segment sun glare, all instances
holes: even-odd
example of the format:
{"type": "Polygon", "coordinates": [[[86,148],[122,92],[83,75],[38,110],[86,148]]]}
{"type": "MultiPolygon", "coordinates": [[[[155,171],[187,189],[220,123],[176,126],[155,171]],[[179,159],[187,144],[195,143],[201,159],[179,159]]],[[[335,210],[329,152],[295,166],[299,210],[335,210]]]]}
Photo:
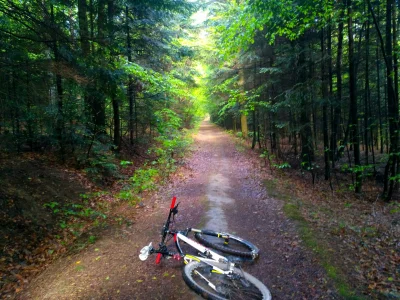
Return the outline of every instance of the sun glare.
{"type": "Polygon", "coordinates": [[[198,11],[192,15],[191,19],[193,20],[193,25],[198,25],[202,24],[206,19],[207,21],[208,15],[208,11],[200,10],[198,11]]]}

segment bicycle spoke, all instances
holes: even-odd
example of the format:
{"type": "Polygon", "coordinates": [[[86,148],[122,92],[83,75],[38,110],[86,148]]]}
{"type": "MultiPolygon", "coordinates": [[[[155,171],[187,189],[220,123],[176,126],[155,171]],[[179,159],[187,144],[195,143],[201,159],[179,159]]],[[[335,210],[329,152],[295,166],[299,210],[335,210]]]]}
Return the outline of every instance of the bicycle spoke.
{"type": "Polygon", "coordinates": [[[210,266],[204,265],[194,270],[193,269],[192,277],[195,282],[205,290],[215,293],[215,292],[220,296],[225,299],[239,300],[246,299],[264,299],[262,294],[257,287],[247,280],[242,276],[238,274],[229,275],[216,273],[211,271],[212,269],[210,266]]]}

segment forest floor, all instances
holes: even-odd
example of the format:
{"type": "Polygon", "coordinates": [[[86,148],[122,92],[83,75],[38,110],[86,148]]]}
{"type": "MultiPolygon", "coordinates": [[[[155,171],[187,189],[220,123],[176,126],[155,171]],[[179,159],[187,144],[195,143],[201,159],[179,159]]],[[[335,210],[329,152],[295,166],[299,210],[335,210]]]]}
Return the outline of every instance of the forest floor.
{"type": "MultiPolygon", "coordinates": [[[[19,284],[17,290],[3,289],[2,297],[9,299],[192,299],[199,298],[183,282],[181,274],[181,262],[166,260],[156,266],[152,257],[144,263],[138,259],[139,250],[151,241],[155,246],[158,242],[160,230],[167,215],[171,198],[175,195],[181,203],[176,220],[177,228],[200,227],[228,231],[251,241],[260,248],[261,255],[257,263],[245,265],[245,270],[258,278],[270,289],[274,299],[342,299],[350,290],[357,289],[357,294],[373,298],[384,298],[374,290],[385,291],[386,295],[396,299],[399,285],[398,271],[399,255],[394,233],[381,237],[380,233],[389,222],[392,230],[395,216],[388,214],[385,207],[376,203],[353,202],[348,199],[322,194],[320,190],[307,188],[302,181],[293,183],[294,179],[261,166],[259,157],[214,125],[203,123],[183,166],[171,177],[169,183],[145,198],[141,205],[133,206],[121,202],[113,208],[114,222],[110,222],[82,240],[75,242],[81,246],[68,251],[60,250],[56,260],[50,257],[57,252],[56,247],[49,247],[51,239],[46,233],[52,219],[46,210],[42,210],[42,225],[37,225],[43,234],[38,243],[24,249],[18,248],[25,236],[14,234],[19,231],[26,235],[33,224],[28,222],[23,231],[20,225],[12,232],[6,232],[4,228],[12,228],[12,220],[2,228],[0,241],[2,249],[21,249],[0,262],[1,280],[5,280],[5,276],[13,276],[19,284]],[[29,259],[40,255],[45,263],[40,268],[30,263],[29,259]],[[385,219],[378,229],[365,221],[371,219],[375,221],[385,219]],[[23,260],[23,263],[13,264],[12,258],[23,260]]],[[[24,190],[39,209],[53,197],[64,197],[73,202],[83,192],[94,188],[81,175],[56,168],[45,167],[41,164],[35,167],[6,165],[1,167],[12,175],[0,179],[8,189],[0,189],[0,195],[9,198],[10,189],[15,189],[16,196],[24,190]],[[35,170],[37,176],[30,176],[29,169],[35,170]]],[[[28,206],[15,208],[15,216],[23,212],[29,218],[28,206]]],[[[28,160],[26,164],[33,166],[37,163],[28,160]]],[[[38,229],[31,234],[37,236],[38,229]]],[[[20,219],[13,222],[21,224],[20,219]]]]}

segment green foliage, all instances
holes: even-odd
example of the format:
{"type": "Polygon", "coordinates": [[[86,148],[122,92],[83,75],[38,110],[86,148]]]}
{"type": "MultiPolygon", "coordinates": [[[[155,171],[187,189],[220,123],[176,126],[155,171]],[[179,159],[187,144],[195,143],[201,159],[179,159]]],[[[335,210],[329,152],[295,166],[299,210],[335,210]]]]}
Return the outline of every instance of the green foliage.
{"type": "Polygon", "coordinates": [[[52,211],[52,212],[56,214],[57,213],[61,210],[58,208],[60,204],[57,202],[50,202],[45,204],[42,206],[50,208],[52,211]]]}
{"type": "Polygon", "coordinates": [[[291,168],[291,166],[288,162],[284,162],[280,164],[276,164],[274,163],[273,165],[275,168],[280,169],[291,168]]]}
{"type": "Polygon", "coordinates": [[[147,135],[155,118],[154,111],[168,107],[182,116],[184,126],[192,126],[201,112],[192,92],[195,87],[194,77],[198,74],[191,66],[197,52],[191,47],[183,44],[183,39],[187,38],[190,23],[186,21],[197,5],[186,1],[170,1],[142,3],[106,3],[104,9],[113,4],[113,10],[109,10],[114,16],[107,16],[102,23],[101,3],[92,2],[83,7],[77,2],[67,5],[60,2],[32,3],[26,12],[26,2],[0,3],[0,11],[9,13],[1,13],[0,47],[2,68],[0,90],[4,100],[0,126],[0,151],[17,151],[56,150],[63,161],[71,159],[80,167],[88,167],[88,172],[98,179],[104,174],[116,172],[116,167],[97,148],[112,149],[110,136],[113,132],[113,121],[119,117],[123,133],[129,125],[127,90],[128,82],[131,81],[135,100],[135,124],[138,128],[137,139],[141,138],[138,134],[147,135]],[[96,41],[88,40],[84,37],[88,30],[91,17],[98,20],[98,25],[91,29],[91,35],[96,41]],[[49,38],[55,42],[50,49],[48,43],[49,38]],[[48,16],[47,21],[42,23],[43,13],[48,16]],[[120,115],[116,115],[116,104],[120,115]],[[87,11],[82,16],[81,10],[87,11]],[[90,18],[87,10],[91,11],[90,18]]]}
{"type": "Polygon", "coordinates": [[[389,181],[400,182],[400,174],[397,174],[394,176],[389,177],[389,181]]]}
{"type": "Polygon", "coordinates": [[[117,194],[117,198],[121,199],[122,200],[128,201],[130,203],[134,204],[141,198],[137,195],[135,195],[131,187],[129,186],[123,189],[117,194]]]}
{"type": "Polygon", "coordinates": [[[111,155],[107,156],[103,155],[101,156],[97,156],[99,157],[89,159],[88,164],[89,162],[89,167],[85,168],[85,170],[90,177],[96,181],[102,182],[101,181],[106,177],[114,177],[118,175],[117,170],[118,172],[118,168],[116,164],[114,163],[113,156],[111,155]]]}
{"type": "Polygon", "coordinates": [[[159,177],[159,170],[153,168],[150,168],[146,169],[140,169],[136,170],[134,174],[130,179],[132,187],[134,193],[139,194],[145,191],[150,191],[155,189],[156,187],[155,183],[159,177]]]}
{"type": "Polygon", "coordinates": [[[170,109],[166,108],[163,109],[154,113],[154,114],[157,120],[157,127],[158,133],[162,136],[172,137],[177,134],[178,134],[178,130],[181,126],[182,121],[180,117],[175,112],[170,109]]]}
{"type": "Polygon", "coordinates": [[[261,158],[265,158],[269,157],[269,151],[268,150],[264,150],[262,154],[261,153],[259,157],[261,158]]]}
{"type": "Polygon", "coordinates": [[[188,132],[180,129],[182,122],[181,118],[176,113],[169,109],[164,109],[155,113],[157,117],[157,128],[159,136],[154,139],[158,143],[152,147],[148,152],[156,154],[157,159],[152,162],[153,166],[157,165],[162,174],[166,176],[175,169],[175,159],[182,155],[184,151],[191,142],[187,134],[188,132]]]}
{"type": "Polygon", "coordinates": [[[261,31],[272,44],[277,36],[284,36],[292,40],[296,39],[309,29],[321,26],[327,22],[333,16],[333,2],[327,0],[315,2],[316,1],[303,1],[298,4],[288,0],[281,1],[271,0],[264,0],[233,2],[227,3],[216,19],[216,25],[213,33],[218,36],[218,49],[221,55],[226,59],[235,55],[239,52],[246,50],[255,42],[256,34],[261,31]]]}
{"type": "Polygon", "coordinates": [[[120,163],[121,166],[124,167],[128,167],[126,166],[131,165],[134,164],[130,161],[121,160],[120,163]]]}
{"type": "MultiPolygon", "coordinates": [[[[59,224],[62,229],[70,228],[73,229],[77,226],[79,227],[82,223],[71,222],[71,219],[75,218],[76,219],[94,220],[99,219],[105,219],[108,217],[102,211],[96,210],[89,206],[87,202],[84,204],[78,204],[74,203],[61,205],[60,203],[52,201],[54,202],[45,203],[43,206],[51,209],[52,213],[60,218],[60,222],[59,224]]],[[[86,196],[86,200],[90,198],[90,196],[86,196]]]]}
{"type": "Polygon", "coordinates": [[[392,214],[396,214],[400,213],[400,203],[398,202],[393,202],[389,204],[390,209],[390,213],[392,214]]]}
{"type": "Polygon", "coordinates": [[[93,244],[94,244],[97,239],[95,236],[91,235],[90,237],[89,235],[88,242],[88,243],[93,244]]]}

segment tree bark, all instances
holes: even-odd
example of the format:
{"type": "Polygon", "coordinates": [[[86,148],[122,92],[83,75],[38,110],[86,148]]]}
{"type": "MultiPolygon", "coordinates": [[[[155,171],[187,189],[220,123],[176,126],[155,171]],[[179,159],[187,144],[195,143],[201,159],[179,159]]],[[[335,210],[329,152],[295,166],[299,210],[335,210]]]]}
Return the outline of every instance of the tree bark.
{"type": "Polygon", "coordinates": [[[367,20],[366,31],[366,45],[365,68],[365,76],[364,99],[364,145],[365,145],[364,149],[365,155],[365,164],[369,165],[369,129],[370,131],[369,124],[369,110],[370,96],[369,73],[369,52],[370,32],[370,28],[369,20],[367,20]]]}
{"type": "Polygon", "coordinates": [[[89,36],[88,24],[87,17],[87,5],[86,0],[78,0],[78,10],[79,30],[81,46],[84,57],[88,56],[90,51],[89,36]]]}
{"type": "Polygon", "coordinates": [[[360,160],[359,133],[357,104],[356,81],[356,76],[354,50],[353,26],[352,11],[352,1],[348,0],[348,28],[349,50],[349,76],[350,98],[350,114],[351,124],[350,122],[352,140],[354,155],[354,161],[356,170],[355,173],[356,177],[355,192],[360,194],[362,187],[362,174],[360,169],[361,165],[360,160]]]}
{"type": "Polygon", "coordinates": [[[344,26],[343,22],[344,14],[344,10],[341,6],[341,11],[339,19],[340,19],[338,27],[338,41],[336,63],[336,73],[337,81],[336,86],[337,92],[336,97],[336,101],[334,105],[334,115],[332,124],[331,139],[332,164],[332,168],[335,168],[335,163],[337,159],[337,152],[338,154],[337,145],[337,141],[341,114],[342,100],[342,67],[343,45],[343,30],[344,26]]]}
{"type": "Polygon", "coordinates": [[[310,106],[307,100],[306,87],[305,87],[308,74],[307,73],[307,68],[305,68],[306,58],[305,52],[306,52],[305,42],[305,38],[303,35],[300,39],[300,49],[302,49],[300,53],[297,66],[299,70],[298,76],[296,80],[298,84],[299,83],[303,85],[300,92],[301,109],[300,116],[300,120],[301,154],[302,166],[303,168],[311,170],[312,166],[312,162],[314,159],[313,137],[309,111],[308,108],[310,106]]]}
{"type": "Polygon", "coordinates": [[[391,200],[395,186],[397,171],[396,169],[398,157],[398,107],[397,98],[395,92],[392,72],[394,72],[393,61],[392,34],[392,10],[394,7],[394,0],[387,0],[386,5],[386,50],[387,74],[386,78],[388,87],[388,107],[389,129],[390,148],[389,153],[389,158],[386,166],[385,179],[384,194],[387,201],[391,200]]]}
{"type": "Polygon", "coordinates": [[[321,53],[322,57],[321,62],[321,77],[323,104],[322,103],[323,117],[323,133],[324,155],[324,164],[325,162],[324,172],[325,180],[329,180],[330,176],[329,149],[330,151],[329,144],[328,121],[328,95],[329,97],[328,88],[328,83],[326,71],[326,59],[325,38],[324,29],[322,29],[321,34],[321,53]]]}

